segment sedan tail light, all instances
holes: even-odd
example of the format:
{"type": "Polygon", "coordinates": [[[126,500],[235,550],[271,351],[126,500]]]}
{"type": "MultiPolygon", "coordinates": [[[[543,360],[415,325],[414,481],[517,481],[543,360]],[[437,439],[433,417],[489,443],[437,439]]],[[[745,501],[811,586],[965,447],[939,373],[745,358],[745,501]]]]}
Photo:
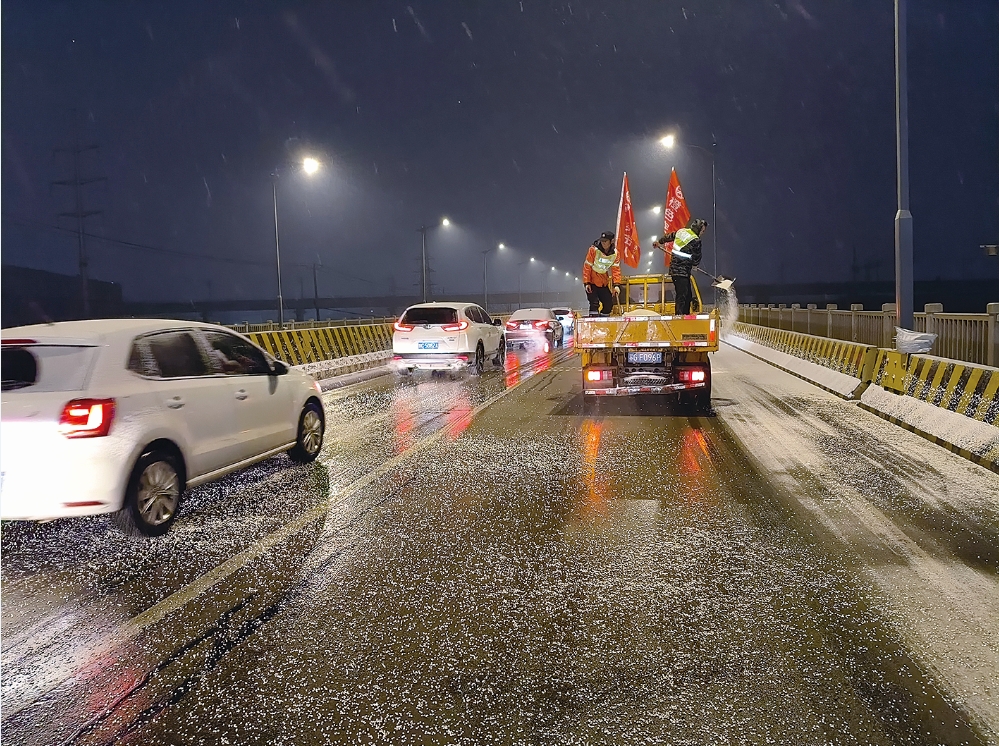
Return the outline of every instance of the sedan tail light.
{"type": "Polygon", "coordinates": [[[412,331],[415,327],[412,325],[406,324],[399,320],[393,324],[395,331],[412,331]]]}
{"type": "Polygon", "coordinates": [[[505,327],[509,330],[515,330],[519,328],[519,321],[507,321],[505,327]]]}
{"type": "Polygon", "coordinates": [[[461,321],[457,323],[451,323],[442,325],[441,329],[446,332],[451,332],[462,331],[468,328],[469,324],[467,321],[461,321]]]}
{"type": "Polygon", "coordinates": [[[65,406],[59,419],[59,430],[67,438],[103,437],[108,435],[115,415],[115,399],[78,399],[68,402],[65,406]]]}
{"type": "Polygon", "coordinates": [[[533,322],[534,328],[539,329],[543,329],[548,328],[549,322],[545,320],[537,320],[533,322]]]}

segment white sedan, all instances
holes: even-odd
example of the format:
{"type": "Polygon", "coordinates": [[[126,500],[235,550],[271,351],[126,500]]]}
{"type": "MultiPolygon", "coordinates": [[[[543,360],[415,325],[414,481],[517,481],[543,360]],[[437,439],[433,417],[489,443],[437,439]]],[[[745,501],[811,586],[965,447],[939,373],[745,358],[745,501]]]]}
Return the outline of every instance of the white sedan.
{"type": "Polygon", "coordinates": [[[474,375],[482,374],[486,358],[491,358],[495,365],[502,365],[506,348],[501,319],[494,320],[479,306],[469,303],[426,303],[409,307],[394,325],[392,368],[404,376],[418,370],[447,371],[455,375],[467,369],[474,375]]]}
{"type": "Polygon", "coordinates": [[[508,347],[520,346],[535,346],[540,348],[546,353],[563,344],[564,332],[562,324],[551,309],[543,308],[529,308],[515,311],[510,317],[506,324],[506,335],[508,347]]]}
{"type": "Polygon", "coordinates": [[[320,452],[326,419],[318,386],[308,375],[268,356],[246,338],[223,327],[192,322],[153,320],[87,320],[6,329],[2,336],[2,410],[0,424],[0,518],[36,520],[115,512],[117,524],[130,533],[155,536],[165,533],[175,519],[184,491],[284,451],[296,462],[311,462],[320,452]]]}

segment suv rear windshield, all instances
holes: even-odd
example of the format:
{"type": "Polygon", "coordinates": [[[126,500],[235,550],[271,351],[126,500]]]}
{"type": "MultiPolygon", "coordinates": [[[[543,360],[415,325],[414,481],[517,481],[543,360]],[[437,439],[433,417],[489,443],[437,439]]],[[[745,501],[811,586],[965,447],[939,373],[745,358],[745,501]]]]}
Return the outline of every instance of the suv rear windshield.
{"type": "Polygon", "coordinates": [[[457,322],[457,312],[455,308],[439,307],[418,307],[408,309],[403,318],[403,323],[414,325],[441,325],[457,322]]]}
{"type": "Polygon", "coordinates": [[[36,392],[78,391],[83,389],[97,351],[96,347],[60,345],[5,346],[0,351],[0,374],[3,391],[28,390],[36,392]]]}

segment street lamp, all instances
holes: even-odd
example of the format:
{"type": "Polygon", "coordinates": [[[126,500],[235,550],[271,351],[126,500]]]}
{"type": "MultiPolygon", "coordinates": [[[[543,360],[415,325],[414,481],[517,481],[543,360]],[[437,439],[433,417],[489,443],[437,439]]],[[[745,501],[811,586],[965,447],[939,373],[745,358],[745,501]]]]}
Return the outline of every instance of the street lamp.
{"type": "MultiPolygon", "coordinates": [[[[717,277],[718,273],[717,262],[717,242],[718,228],[717,224],[716,173],[716,161],[715,157],[717,142],[713,140],[711,149],[692,144],[681,143],[681,146],[701,151],[707,154],[711,159],[712,197],[712,213],[713,269],[713,275],[717,277]]],[[[671,134],[662,138],[660,142],[666,149],[672,149],[676,143],[675,136],[671,134]]],[[[717,287],[714,291],[715,304],[717,307],[717,287]]]]}
{"type": "MultiPolygon", "coordinates": [[[[279,169],[276,167],[271,173],[275,240],[276,260],[279,312],[279,324],[282,329],[284,325],[283,292],[282,283],[279,232],[277,187],[279,178],[279,169]]],[[[313,157],[305,157],[302,162],[302,170],[306,175],[311,176],[318,172],[321,163],[313,157]]]]}
{"type": "Polygon", "coordinates": [[[659,215],[661,211],[661,206],[657,205],[656,205],[651,208],[651,212],[656,215],[659,215]]]}
{"type": "MultiPolygon", "coordinates": [[[[421,233],[422,237],[422,292],[423,302],[427,303],[427,267],[426,240],[427,232],[430,228],[424,224],[417,228],[417,232],[421,233]]],[[[450,226],[450,220],[445,216],[441,221],[441,226],[446,227],[450,226]]]]}
{"type": "MultiPolygon", "coordinates": [[[[487,277],[487,260],[488,256],[494,249],[491,248],[481,251],[483,258],[483,277],[484,299],[483,307],[488,313],[488,300],[487,277]]],[[[499,243],[497,247],[500,250],[505,250],[505,246],[503,243],[499,243]]]]}

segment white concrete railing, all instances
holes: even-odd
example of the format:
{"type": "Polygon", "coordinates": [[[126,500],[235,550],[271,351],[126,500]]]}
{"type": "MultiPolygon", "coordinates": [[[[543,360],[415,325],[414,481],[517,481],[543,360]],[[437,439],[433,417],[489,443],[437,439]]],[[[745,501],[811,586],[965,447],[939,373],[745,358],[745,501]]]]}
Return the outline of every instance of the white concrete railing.
{"type": "Polygon", "coordinates": [[[252,323],[232,324],[224,325],[233,330],[244,334],[252,332],[278,331],[282,329],[289,330],[349,326],[391,323],[397,320],[395,316],[386,318],[361,318],[314,321],[286,321],[283,328],[278,322],[270,321],[256,324],[252,323]]]}
{"type": "MultiPolygon", "coordinates": [[[[739,320],[748,323],[892,349],[896,322],[895,304],[885,304],[880,311],[869,311],[856,304],[848,310],[840,310],[832,303],[822,310],[811,304],[802,309],[798,303],[786,308],[785,304],[777,305],[739,304],[739,320]]],[[[938,335],[931,354],[950,359],[992,366],[999,364],[999,303],[989,303],[985,313],[977,314],[944,313],[942,304],[927,304],[923,312],[914,314],[915,331],[934,333],[938,335]]]]}

